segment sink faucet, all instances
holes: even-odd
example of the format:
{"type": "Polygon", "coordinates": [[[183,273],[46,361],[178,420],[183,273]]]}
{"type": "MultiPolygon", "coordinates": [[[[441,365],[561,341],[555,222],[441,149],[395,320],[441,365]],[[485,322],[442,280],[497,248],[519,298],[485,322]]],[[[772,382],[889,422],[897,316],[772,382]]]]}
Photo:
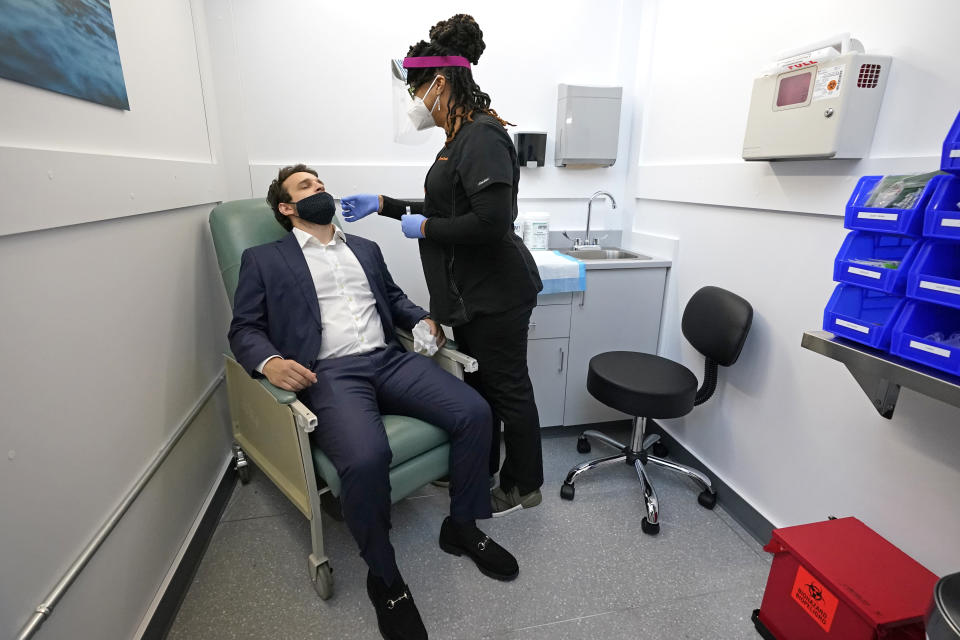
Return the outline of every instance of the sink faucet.
{"type": "Polygon", "coordinates": [[[615,200],[611,194],[605,191],[597,191],[592,195],[588,201],[588,208],[584,245],[589,245],[589,240],[591,213],[592,205],[593,201],[599,197],[604,197],[608,198],[611,204],[611,209],[616,209],[616,204],[615,200]]]}

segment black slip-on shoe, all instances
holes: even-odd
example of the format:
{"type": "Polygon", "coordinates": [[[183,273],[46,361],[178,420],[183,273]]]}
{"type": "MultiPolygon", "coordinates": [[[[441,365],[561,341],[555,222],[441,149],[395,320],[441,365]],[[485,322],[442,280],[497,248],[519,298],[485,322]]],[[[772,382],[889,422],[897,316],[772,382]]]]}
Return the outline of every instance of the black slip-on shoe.
{"type": "Polygon", "coordinates": [[[509,581],[515,579],[519,573],[519,568],[516,560],[510,553],[475,526],[464,527],[456,523],[448,516],[442,524],[439,540],[439,545],[443,551],[458,556],[466,554],[472,559],[483,574],[495,579],[503,581],[509,581]]]}
{"type": "Polygon", "coordinates": [[[385,640],[428,640],[428,635],[409,589],[402,579],[398,578],[393,585],[388,587],[383,580],[368,571],[367,582],[367,593],[375,609],[380,633],[385,640]]]}

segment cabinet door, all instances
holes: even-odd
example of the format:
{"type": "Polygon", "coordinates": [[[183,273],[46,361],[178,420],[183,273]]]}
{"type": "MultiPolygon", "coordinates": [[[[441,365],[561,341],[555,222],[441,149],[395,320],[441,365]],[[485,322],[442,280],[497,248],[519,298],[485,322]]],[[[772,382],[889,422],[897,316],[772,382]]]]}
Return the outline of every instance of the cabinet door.
{"type": "Polygon", "coordinates": [[[563,424],[566,380],[568,364],[568,338],[553,338],[528,341],[528,368],[534,391],[541,427],[559,426],[563,424]]]}
{"type": "Polygon", "coordinates": [[[666,268],[648,268],[643,269],[593,269],[586,272],[586,292],[573,298],[569,348],[570,358],[566,389],[564,424],[573,425],[624,419],[626,415],[604,405],[592,397],[586,387],[589,360],[599,353],[618,350],[657,353],[666,272],[666,268]]]}

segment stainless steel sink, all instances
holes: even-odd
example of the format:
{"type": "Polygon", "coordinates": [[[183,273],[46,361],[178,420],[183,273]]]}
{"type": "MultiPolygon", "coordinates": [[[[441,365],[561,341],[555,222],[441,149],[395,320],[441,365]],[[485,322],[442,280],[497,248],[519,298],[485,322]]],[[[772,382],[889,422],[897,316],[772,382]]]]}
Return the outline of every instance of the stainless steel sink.
{"type": "Polygon", "coordinates": [[[583,249],[572,249],[560,250],[561,253],[586,261],[607,260],[651,260],[649,256],[635,253],[617,248],[610,248],[592,247],[583,249]]]}

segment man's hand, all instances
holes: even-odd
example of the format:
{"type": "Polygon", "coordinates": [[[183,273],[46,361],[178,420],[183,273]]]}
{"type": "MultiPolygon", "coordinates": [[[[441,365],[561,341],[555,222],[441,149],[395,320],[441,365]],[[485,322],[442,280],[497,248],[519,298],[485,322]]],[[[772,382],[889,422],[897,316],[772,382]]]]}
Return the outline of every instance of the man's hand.
{"type": "Polygon", "coordinates": [[[446,342],[446,337],[441,327],[434,320],[424,317],[423,321],[427,323],[430,329],[431,334],[436,337],[436,343],[438,348],[442,348],[446,342]]]}
{"type": "Polygon", "coordinates": [[[298,392],[317,382],[317,377],[313,372],[293,360],[276,357],[269,360],[263,367],[262,373],[276,387],[289,391],[298,392]]]}

